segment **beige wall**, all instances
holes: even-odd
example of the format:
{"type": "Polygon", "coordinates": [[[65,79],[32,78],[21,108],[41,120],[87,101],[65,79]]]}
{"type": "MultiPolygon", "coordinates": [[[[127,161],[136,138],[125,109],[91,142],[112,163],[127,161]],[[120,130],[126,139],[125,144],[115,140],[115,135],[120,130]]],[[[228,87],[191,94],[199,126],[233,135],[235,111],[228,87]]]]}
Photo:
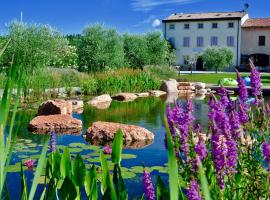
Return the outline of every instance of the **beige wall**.
{"type": "Polygon", "coordinates": [[[218,46],[223,47],[227,47],[227,36],[234,36],[234,47],[229,47],[232,51],[234,55],[233,65],[240,65],[241,35],[241,24],[245,21],[233,20],[225,20],[223,21],[219,20],[217,21],[202,21],[182,22],[166,23],[166,28],[164,24],[163,31],[166,39],[174,38],[176,50],[177,64],[182,65],[184,64],[184,56],[189,56],[194,57],[195,55],[202,54],[205,49],[211,45],[211,37],[214,36],[218,37],[218,46]],[[183,37],[190,37],[190,47],[183,47],[183,37]],[[204,47],[197,47],[197,37],[204,37],[204,47]],[[228,22],[234,22],[234,28],[228,28],[228,22]],[[198,23],[204,23],[204,29],[198,29],[198,23]],[[214,22],[218,23],[218,28],[213,30],[212,26],[214,22]],[[186,30],[183,28],[186,23],[190,24],[190,29],[186,30]],[[175,29],[170,31],[169,26],[170,24],[175,24],[175,29]],[[238,44],[236,43],[238,38],[238,44]]]}
{"type": "Polygon", "coordinates": [[[270,55],[270,28],[269,30],[257,29],[250,29],[243,28],[242,31],[241,53],[241,54],[245,55],[256,54],[265,54],[270,55]],[[266,42],[265,46],[259,46],[259,36],[265,36],[266,38],[266,42]]]}

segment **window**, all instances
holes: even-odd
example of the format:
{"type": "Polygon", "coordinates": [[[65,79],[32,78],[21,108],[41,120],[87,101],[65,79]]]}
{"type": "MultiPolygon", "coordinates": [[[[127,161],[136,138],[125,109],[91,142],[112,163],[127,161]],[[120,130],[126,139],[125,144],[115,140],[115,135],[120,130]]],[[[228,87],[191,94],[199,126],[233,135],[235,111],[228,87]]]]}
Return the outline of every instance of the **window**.
{"type": "Polygon", "coordinates": [[[197,47],[203,47],[203,37],[197,37],[197,47]]]}
{"type": "Polygon", "coordinates": [[[228,24],[228,28],[234,28],[234,23],[233,22],[229,22],[228,24]]]}
{"type": "Polygon", "coordinates": [[[190,25],[188,24],[184,24],[184,29],[189,29],[190,27],[190,25]]]}
{"type": "Polygon", "coordinates": [[[170,30],[174,30],[175,28],[175,24],[169,24],[169,28],[170,30]]]}
{"type": "Polygon", "coordinates": [[[211,38],[211,46],[217,46],[218,44],[218,37],[214,36],[212,37],[211,38]]]}
{"type": "Polygon", "coordinates": [[[203,23],[199,23],[198,25],[198,29],[203,29],[204,28],[204,24],[203,23]]]}
{"type": "Polygon", "coordinates": [[[265,36],[259,36],[259,46],[265,46],[265,36]]]}
{"type": "Polygon", "coordinates": [[[183,46],[185,47],[189,47],[190,45],[190,38],[188,37],[184,37],[183,42],[183,46]]]}
{"type": "Polygon", "coordinates": [[[232,36],[228,36],[227,39],[227,46],[231,47],[234,46],[234,37],[232,36]]]}
{"type": "Polygon", "coordinates": [[[173,47],[175,48],[175,38],[174,37],[170,37],[168,40],[173,47]]]}
{"type": "Polygon", "coordinates": [[[218,23],[212,23],[212,28],[216,28],[214,29],[218,28],[218,23]]]}

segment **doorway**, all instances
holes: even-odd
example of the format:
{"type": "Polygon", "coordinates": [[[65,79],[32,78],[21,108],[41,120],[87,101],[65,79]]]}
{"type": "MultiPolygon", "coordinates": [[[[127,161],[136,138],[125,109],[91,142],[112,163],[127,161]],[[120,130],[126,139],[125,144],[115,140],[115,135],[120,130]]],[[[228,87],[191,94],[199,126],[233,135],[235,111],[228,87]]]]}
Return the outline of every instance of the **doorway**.
{"type": "Polygon", "coordinates": [[[196,66],[196,70],[199,71],[203,71],[204,69],[204,64],[203,59],[204,58],[200,57],[197,59],[196,66]]]}

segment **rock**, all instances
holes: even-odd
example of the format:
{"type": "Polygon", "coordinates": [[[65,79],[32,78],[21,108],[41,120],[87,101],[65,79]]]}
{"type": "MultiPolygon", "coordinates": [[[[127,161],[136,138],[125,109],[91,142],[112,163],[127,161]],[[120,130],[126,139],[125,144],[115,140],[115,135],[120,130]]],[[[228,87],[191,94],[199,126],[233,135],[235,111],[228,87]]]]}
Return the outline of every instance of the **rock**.
{"type": "Polygon", "coordinates": [[[105,109],[109,108],[112,101],[112,98],[109,96],[111,95],[105,94],[103,95],[102,95],[95,97],[89,101],[88,102],[89,105],[97,108],[98,109],[105,109]]]}
{"type": "Polygon", "coordinates": [[[168,80],[166,80],[162,81],[160,88],[161,91],[164,91],[168,93],[178,93],[178,84],[176,80],[172,79],[168,80]]]}
{"type": "Polygon", "coordinates": [[[204,94],[196,94],[195,99],[198,100],[204,100],[206,97],[206,95],[204,94]]]}
{"type": "Polygon", "coordinates": [[[196,93],[199,94],[203,94],[201,95],[206,94],[209,92],[205,89],[199,89],[201,90],[197,90],[196,93]]]}
{"type": "Polygon", "coordinates": [[[181,86],[192,86],[192,83],[190,82],[178,82],[178,87],[181,86]]]}
{"type": "Polygon", "coordinates": [[[80,134],[82,130],[82,121],[79,120],[74,118],[69,115],[64,115],[58,114],[60,115],[54,115],[38,116],[33,119],[32,120],[29,124],[28,127],[29,131],[40,134],[46,134],[51,132],[54,131],[58,133],[67,134],[80,134]]]}
{"type": "Polygon", "coordinates": [[[45,115],[55,115],[59,114],[66,115],[71,115],[72,113],[72,104],[71,102],[59,99],[55,99],[57,100],[49,100],[43,103],[39,106],[38,112],[38,116],[45,115]]]}
{"type": "Polygon", "coordinates": [[[149,92],[150,96],[154,96],[157,97],[162,96],[168,94],[166,92],[158,90],[152,90],[150,91],[149,92]]]}
{"type": "Polygon", "coordinates": [[[143,93],[136,93],[137,97],[149,97],[149,92],[145,92],[143,93]]]}
{"type": "Polygon", "coordinates": [[[195,90],[195,87],[193,86],[179,86],[178,89],[181,90],[195,90]]]}
{"type": "Polygon", "coordinates": [[[194,86],[196,90],[205,89],[206,88],[206,84],[201,82],[194,82],[193,85],[194,86]]]}
{"type": "Polygon", "coordinates": [[[168,104],[173,104],[177,101],[178,97],[178,93],[168,93],[167,97],[166,95],[165,103],[168,104]]]}
{"type": "Polygon", "coordinates": [[[190,90],[179,90],[180,95],[181,94],[190,93],[194,93],[196,91],[190,90]]]}
{"type": "Polygon", "coordinates": [[[72,112],[79,114],[83,113],[84,102],[81,100],[69,100],[67,101],[71,102],[72,106],[72,112]]]}
{"type": "Polygon", "coordinates": [[[138,96],[136,94],[130,93],[119,93],[117,94],[112,97],[112,99],[120,101],[128,102],[130,101],[134,101],[138,96]]]}
{"type": "Polygon", "coordinates": [[[109,141],[113,141],[116,133],[120,128],[123,132],[123,136],[125,143],[127,143],[133,141],[154,140],[154,134],[146,129],[145,128],[133,125],[127,125],[118,123],[106,122],[102,122],[98,121],[100,122],[94,122],[91,127],[87,130],[86,134],[88,139],[92,141],[94,143],[98,143],[100,144],[105,143],[109,141]]]}

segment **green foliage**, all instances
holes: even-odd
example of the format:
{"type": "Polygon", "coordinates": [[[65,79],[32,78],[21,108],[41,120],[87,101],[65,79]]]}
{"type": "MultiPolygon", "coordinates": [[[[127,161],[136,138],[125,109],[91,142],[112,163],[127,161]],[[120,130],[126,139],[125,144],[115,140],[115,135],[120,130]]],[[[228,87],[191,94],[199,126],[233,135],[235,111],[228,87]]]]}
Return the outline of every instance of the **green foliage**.
{"type": "Polygon", "coordinates": [[[120,166],[122,150],[123,146],[123,134],[121,130],[118,130],[115,137],[112,147],[112,162],[119,165],[120,166]]]}
{"type": "Polygon", "coordinates": [[[12,22],[9,26],[8,38],[11,38],[10,44],[6,50],[2,62],[3,66],[9,66],[12,61],[14,66],[22,66],[26,72],[31,73],[36,69],[44,67],[49,65],[53,57],[63,48],[68,45],[68,41],[58,32],[53,29],[49,26],[40,25],[34,24],[28,24],[20,22],[12,22]]]}
{"type": "Polygon", "coordinates": [[[179,78],[179,75],[178,75],[176,70],[173,68],[167,65],[161,65],[157,66],[147,66],[143,69],[147,72],[154,77],[155,77],[161,80],[175,79],[179,78]]]}
{"type": "Polygon", "coordinates": [[[123,66],[124,61],[123,43],[121,37],[117,33],[115,29],[107,29],[100,25],[93,25],[95,26],[90,26],[84,29],[83,34],[82,41],[78,47],[79,65],[79,70],[82,71],[92,72],[96,71],[100,71],[113,68],[118,68],[123,66]]]}
{"type": "Polygon", "coordinates": [[[232,63],[233,57],[233,53],[230,49],[223,47],[209,47],[204,51],[203,56],[203,58],[205,65],[207,68],[208,69],[214,69],[217,71],[225,68],[231,65],[232,63]]]}

